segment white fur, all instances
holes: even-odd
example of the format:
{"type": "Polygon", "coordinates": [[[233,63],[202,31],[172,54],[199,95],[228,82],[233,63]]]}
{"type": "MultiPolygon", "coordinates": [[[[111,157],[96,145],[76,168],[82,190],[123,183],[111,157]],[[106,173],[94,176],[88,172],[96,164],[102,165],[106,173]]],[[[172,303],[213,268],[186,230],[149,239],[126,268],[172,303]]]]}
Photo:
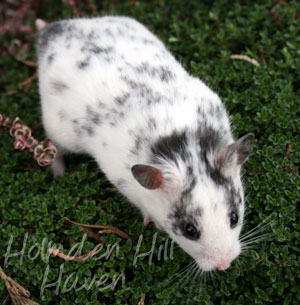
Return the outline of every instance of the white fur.
{"type": "MultiPolygon", "coordinates": [[[[92,19],[75,19],[67,21],[63,26],[72,25],[85,37],[92,31],[91,40],[105,47],[113,46],[116,51],[111,54],[112,59],[109,63],[102,60],[98,60],[97,56],[92,57],[86,69],[78,69],[78,61],[84,61],[86,56],[82,51],[82,39],[74,37],[67,41],[64,35],[52,37],[44,51],[38,43],[39,55],[39,83],[42,107],[43,124],[47,133],[62,154],[66,152],[79,153],[86,153],[95,158],[101,169],[112,183],[117,185],[120,191],[136,206],[140,209],[144,216],[150,215],[155,222],[170,234],[175,241],[198,262],[202,270],[210,270],[221,264],[224,268],[241,252],[238,238],[241,226],[235,229],[229,227],[228,208],[224,200],[225,194],[213,184],[208,176],[198,177],[199,182],[193,191],[191,207],[203,207],[201,241],[192,241],[182,236],[175,235],[169,226],[169,214],[173,203],[179,195],[186,182],[186,165],[179,160],[177,165],[168,163],[161,167],[165,179],[171,181],[163,190],[147,190],[134,179],[130,169],[134,164],[149,164],[149,145],[145,144],[137,154],[129,154],[135,140],[133,134],[140,131],[153,142],[160,136],[168,135],[172,130],[194,129],[197,124],[197,106],[207,113],[211,105],[221,105],[220,98],[200,80],[189,75],[168,51],[162,43],[140,23],[125,17],[105,17],[92,19]],[[118,121],[116,128],[107,123],[95,127],[93,136],[84,135],[79,137],[74,130],[71,120],[78,120],[84,125],[87,104],[95,110],[100,102],[104,104],[103,115],[108,108],[116,107],[114,99],[131,90],[130,85],[123,80],[124,76],[142,83],[151,84],[151,88],[166,99],[166,103],[159,103],[146,107],[139,97],[131,97],[129,110],[127,110],[125,119],[118,121]],[[167,65],[177,77],[169,82],[163,82],[157,77],[137,73],[133,68],[144,62],[150,62],[152,66],[167,65]],[[154,135],[145,125],[150,117],[154,117],[158,126],[154,135]],[[68,89],[56,90],[55,84],[59,87],[62,83],[68,89]],[[53,62],[49,64],[50,54],[55,54],[53,62]],[[118,185],[119,179],[123,179],[127,183],[118,185]]],[[[226,145],[233,142],[228,117],[224,116],[220,121],[208,116],[208,124],[216,128],[222,128],[228,132],[223,141],[226,145]]],[[[194,167],[202,165],[197,161],[198,151],[195,146],[191,146],[191,153],[194,157],[194,167]]],[[[239,169],[233,175],[236,184],[240,186],[239,169]]],[[[42,34],[48,25],[37,22],[42,34]]]]}

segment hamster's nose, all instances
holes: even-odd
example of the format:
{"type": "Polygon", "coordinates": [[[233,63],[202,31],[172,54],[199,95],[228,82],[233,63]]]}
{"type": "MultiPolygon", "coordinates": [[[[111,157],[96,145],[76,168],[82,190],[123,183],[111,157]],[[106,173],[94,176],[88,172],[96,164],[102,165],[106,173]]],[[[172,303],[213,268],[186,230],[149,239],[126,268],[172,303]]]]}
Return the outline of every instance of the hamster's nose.
{"type": "Polygon", "coordinates": [[[227,260],[223,259],[224,260],[220,260],[216,267],[217,270],[225,270],[229,267],[231,262],[227,260]]]}

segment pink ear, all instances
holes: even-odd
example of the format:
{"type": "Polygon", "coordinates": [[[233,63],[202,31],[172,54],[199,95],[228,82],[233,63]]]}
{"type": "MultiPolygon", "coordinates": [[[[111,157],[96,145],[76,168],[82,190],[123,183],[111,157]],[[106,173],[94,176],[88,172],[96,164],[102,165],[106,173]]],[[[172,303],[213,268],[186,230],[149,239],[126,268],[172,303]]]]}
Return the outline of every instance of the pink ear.
{"type": "Polygon", "coordinates": [[[150,166],[137,164],[132,167],[131,170],[134,177],[142,186],[150,190],[155,190],[153,189],[161,188],[163,185],[163,177],[162,172],[154,167],[150,166]]]}

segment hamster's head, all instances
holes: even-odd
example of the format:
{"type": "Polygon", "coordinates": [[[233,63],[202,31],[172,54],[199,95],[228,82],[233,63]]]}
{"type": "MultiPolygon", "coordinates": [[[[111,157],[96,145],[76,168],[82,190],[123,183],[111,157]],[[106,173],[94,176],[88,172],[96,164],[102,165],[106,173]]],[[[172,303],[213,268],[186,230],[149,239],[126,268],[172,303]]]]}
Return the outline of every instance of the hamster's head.
{"type": "Polygon", "coordinates": [[[229,145],[224,145],[220,138],[213,136],[208,142],[203,138],[198,142],[196,137],[191,137],[185,132],[183,133],[175,133],[168,138],[161,138],[152,149],[158,161],[152,165],[136,165],[132,167],[132,173],[134,177],[141,186],[149,191],[147,212],[154,222],[171,236],[189,255],[195,259],[201,269],[205,271],[227,269],[231,263],[241,253],[241,246],[239,238],[243,223],[245,205],[244,200],[244,193],[240,175],[241,166],[252,151],[253,134],[248,134],[229,145]]]}

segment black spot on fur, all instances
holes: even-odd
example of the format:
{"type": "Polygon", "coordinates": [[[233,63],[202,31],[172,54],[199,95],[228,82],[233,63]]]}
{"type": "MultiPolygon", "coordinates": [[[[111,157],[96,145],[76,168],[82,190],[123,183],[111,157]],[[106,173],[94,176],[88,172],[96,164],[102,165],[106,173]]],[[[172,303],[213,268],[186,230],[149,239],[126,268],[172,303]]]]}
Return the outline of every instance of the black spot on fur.
{"type": "Polygon", "coordinates": [[[49,44],[49,42],[53,41],[57,37],[62,35],[64,31],[64,24],[66,24],[62,21],[58,21],[60,22],[54,22],[49,24],[43,29],[38,33],[38,39],[37,46],[39,53],[43,53],[47,48],[49,44]]]}
{"type": "Polygon", "coordinates": [[[141,102],[146,102],[148,106],[149,105],[161,102],[163,100],[167,102],[171,102],[167,98],[161,95],[160,93],[156,92],[151,88],[148,85],[131,80],[126,77],[122,77],[123,80],[127,83],[130,88],[134,90],[135,91],[131,94],[136,96],[139,98],[141,98],[141,102]]]}
{"type": "Polygon", "coordinates": [[[86,132],[89,136],[93,136],[94,134],[94,130],[92,126],[87,124],[85,124],[81,126],[81,129],[86,132]]]}
{"type": "Polygon", "coordinates": [[[102,109],[102,110],[106,108],[106,106],[103,102],[99,100],[97,104],[98,107],[102,109]]]}
{"type": "Polygon", "coordinates": [[[60,110],[58,113],[58,117],[62,120],[64,120],[67,116],[66,112],[64,110],[60,110]]]}
{"type": "Polygon", "coordinates": [[[155,43],[154,41],[147,38],[143,38],[142,41],[143,43],[147,45],[147,44],[152,45],[155,43]]]}
{"type": "Polygon", "coordinates": [[[153,130],[157,129],[157,123],[155,119],[153,118],[155,117],[152,117],[148,120],[147,125],[148,125],[148,129],[153,131],[153,130]]]}
{"type": "Polygon", "coordinates": [[[225,191],[226,197],[226,201],[231,211],[235,211],[238,214],[239,207],[241,204],[242,203],[241,190],[238,189],[238,190],[234,188],[233,181],[230,179],[229,178],[226,184],[227,185],[224,185],[226,192],[225,191]]]}
{"type": "Polygon", "coordinates": [[[79,137],[82,135],[82,131],[79,125],[79,121],[77,119],[73,119],[72,121],[73,129],[76,135],[79,137]]]}
{"type": "Polygon", "coordinates": [[[208,113],[212,116],[216,115],[215,114],[215,109],[214,105],[210,102],[209,103],[209,108],[208,113]]]}
{"type": "MultiPolygon", "coordinates": [[[[201,106],[198,106],[197,109],[197,117],[198,125],[201,126],[204,124],[202,123],[207,121],[207,112],[204,111],[202,107],[201,109],[201,106]]],[[[204,126],[205,128],[205,125],[204,126]]]]}
{"type": "Polygon", "coordinates": [[[140,147],[141,149],[142,142],[143,144],[142,137],[141,136],[137,136],[135,140],[135,150],[138,151],[139,151],[140,147]]]}
{"type": "Polygon", "coordinates": [[[169,136],[160,137],[156,142],[151,148],[154,158],[155,160],[155,157],[160,157],[164,159],[169,160],[176,162],[177,162],[178,156],[182,158],[184,160],[186,160],[189,154],[187,150],[187,143],[188,141],[187,134],[186,130],[184,130],[180,132],[176,131],[173,131],[169,136]]]}
{"type": "Polygon", "coordinates": [[[134,155],[137,155],[142,147],[142,145],[144,141],[143,137],[141,136],[143,135],[135,135],[135,139],[133,148],[130,149],[130,153],[134,155]]]}
{"type": "Polygon", "coordinates": [[[105,121],[109,121],[109,124],[114,127],[115,126],[125,117],[125,112],[116,108],[109,108],[111,109],[107,109],[107,111],[104,116],[105,120],[105,121]]]}
{"type": "Polygon", "coordinates": [[[160,68],[159,74],[161,81],[168,82],[173,79],[174,79],[174,75],[167,67],[161,66],[160,67],[160,68]]]}
{"type": "Polygon", "coordinates": [[[77,67],[81,70],[82,70],[88,67],[89,65],[89,58],[86,58],[85,60],[77,62],[77,67]]]}
{"type": "Polygon", "coordinates": [[[94,47],[90,49],[90,51],[96,54],[102,54],[102,53],[106,55],[108,55],[112,53],[113,51],[113,47],[100,47],[94,46],[94,47]]]}
{"type": "Polygon", "coordinates": [[[99,46],[94,43],[89,41],[85,41],[83,46],[81,47],[81,51],[89,57],[94,56],[96,56],[107,62],[111,62],[113,54],[115,51],[114,47],[110,46],[107,47],[99,46]]]}
{"type": "Polygon", "coordinates": [[[205,170],[212,179],[218,185],[225,185],[228,179],[224,176],[219,165],[217,163],[211,164],[208,159],[208,154],[212,153],[216,154],[219,148],[221,148],[223,144],[223,138],[221,132],[203,123],[199,128],[197,132],[197,137],[199,141],[201,152],[200,156],[203,163],[205,164],[206,170],[205,170]]]}
{"type": "Polygon", "coordinates": [[[192,176],[193,174],[193,170],[192,166],[188,166],[187,170],[187,174],[188,176],[192,176]]]}
{"type": "Polygon", "coordinates": [[[157,67],[153,66],[152,66],[147,62],[143,62],[138,66],[133,68],[136,72],[142,74],[146,74],[154,78],[156,77],[161,78],[159,79],[164,82],[168,82],[173,79],[174,79],[174,75],[168,67],[162,65],[157,67]]]}
{"type": "Polygon", "coordinates": [[[125,93],[121,96],[117,97],[114,99],[116,103],[120,106],[121,106],[125,105],[130,95],[127,93],[125,93]]]}
{"type": "Polygon", "coordinates": [[[100,113],[93,109],[92,105],[87,105],[86,108],[86,114],[84,118],[76,119],[72,120],[73,127],[75,132],[78,136],[81,136],[83,132],[89,136],[93,136],[95,133],[95,126],[100,125],[101,125],[102,121],[102,118],[100,113]]]}
{"type": "Polygon", "coordinates": [[[54,53],[52,53],[48,55],[47,60],[47,61],[50,66],[56,56],[56,54],[54,53]]]}
{"type": "Polygon", "coordinates": [[[52,93],[56,95],[59,94],[63,93],[64,91],[68,89],[68,86],[64,83],[60,81],[56,80],[50,83],[50,85],[52,89],[52,93]]]}
{"type": "Polygon", "coordinates": [[[109,28],[107,28],[104,30],[105,34],[107,34],[109,36],[113,37],[114,36],[112,32],[109,28]]]}
{"type": "Polygon", "coordinates": [[[96,125],[100,125],[101,123],[101,119],[100,115],[97,111],[93,110],[93,108],[89,105],[87,105],[86,108],[87,117],[87,121],[88,121],[96,125]]]}
{"type": "Polygon", "coordinates": [[[95,38],[95,34],[94,30],[90,30],[92,31],[88,34],[88,37],[87,35],[88,40],[91,40],[95,38]]]}
{"type": "Polygon", "coordinates": [[[215,105],[210,102],[209,108],[208,111],[209,115],[218,119],[218,120],[222,119],[222,118],[225,113],[225,109],[223,105],[215,105]]]}
{"type": "Polygon", "coordinates": [[[225,109],[223,105],[220,105],[216,106],[215,110],[215,114],[218,120],[222,119],[222,118],[225,114],[225,109]]]}

